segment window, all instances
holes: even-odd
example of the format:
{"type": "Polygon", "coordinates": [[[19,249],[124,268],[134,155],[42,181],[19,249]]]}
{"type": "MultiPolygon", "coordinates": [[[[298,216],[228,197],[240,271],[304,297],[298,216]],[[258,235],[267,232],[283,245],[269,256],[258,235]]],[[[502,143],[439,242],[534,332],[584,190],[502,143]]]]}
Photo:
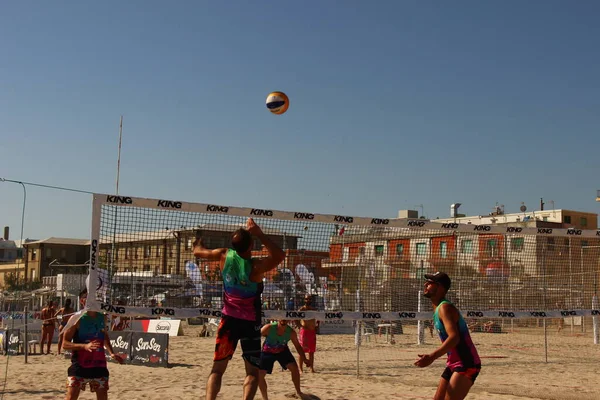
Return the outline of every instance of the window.
{"type": "Polygon", "coordinates": [[[147,264],[143,266],[143,271],[150,271],[151,269],[150,265],[147,264]]]}
{"type": "Polygon", "coordinates": [[[563,221],[564,223],[569,224],[571,223],[571,216],[564,216],[563,221]]]}
{"type": "Polygon", "coordinates": [[[4,249],[0,249],[0,258],[4,258],[5,256],[5,251],[4,249]]]}
{"type": "Polygon", "coordinates": [[[151,247],[150,245],[146,245],[145,247],[144,245],[144,258],[146,258],[150,257],[151,253],[151,247]]]}
{"type": "Polygon", "coordinates": [[[520,237],[522,238],[512,238],[511,241],[511,250],[516,252],[520,252],[523,250],[524,246],[524,238],[520,237]]]}
{"type": "Polygon", "coordinates": [[[365,252],[365,247],[359,247],[359,255],[364,256],[365,252]]]}
{"type": "Polygon", "coordinates": [[[37,258],[37,250],[35,249],[33,249],[31,253],[31,261],[35,261],[37,258]]]}
{"type": "Polygon", "coordinates": [[[425,255],[426,253],[426,243],[422,242],[416,244],[416,251],[417,255],[425,255]]]}
{"type": "Polygon", "coordinates": [[[544,222],[547,222],[548,221],[548,217],[546,216],[544,216],[543,219],[544,222]]]}
{"type": "Polygon", "coordinates": [[[584,241],[586,240],[582,241],[581,242],[581,247],[583,248],[588,246],[588,244],[589,246],[588,241],[584,241]]]}
{"type": "Polygon", "coordinates": [[[174,245],[169,245],[169,258],[173,258],[174,254],[174,245]]]}
{"type": "Polygon", "coordinates": [[[134,248],[133,250],[134,252],[134,259],[137,259],[138,257],[138,248],[134,248]]]}
{"type": "Polygon", "coordinates": [[[374,246],[375,256],[379,257],[383,255],[384,253],[384,246],[382,245],[376,245],[374,246]]]}
{"type": "Polygon", "coordinates": [[[162,252],[162,248],[160,245],[156,247],[156,257],[161,257],[162,252]]]}
{"type": "Polygon", "coordinates": [[[473,251],[473,241],[471,240],[462,240],[461,243],[461,253],[466,254],[471,254],[473,251]]]}
{"type": "Polygon", "coordinates": [[[190,250],[192,245],[192,239],[190,238],[185,241],[185,250],[190,250]]]}
{"type": "Polygon", "coordinates": [[[397,244],[396,247],[396,255],[398,256],[402,256],[403,254],[404,249],[404,245],[402,244],[397,244]]]}
{"type": "Polygon", "coordinates": [[[46,251],[46,258],[50,258],[52,257],[52,253],[51,248],[47,248],[46,251]]]}
{"type": "Polygon", "coordinates": [[[491,239],[486,241],[486,251],[488,255],[488,256],[492,257],[497,256],[497,250],[496,245],[497,247],[497,243],[496,239],[491,239]]]}
{"type": "Polygon", "coordinates": [[[447,242],[440,242],[440,257],[443,258],[447,258],[447,242]]]}
{"type": "Polygon", "coordinates": [[[547,240],[547,245],[548,243],[547,250],[549,251],[553,251],[554,249],[555,242],[555,238],[552,237],[548,237],[547,240]]]}
{"type": "Polygon", "coordinates": [[[125,259],[128,259],[130,255],[130,250],[131,249],[127,248],[125,250],[125,259]]]}
{"type": "Polygon", "coordinates": [[[585,217],[581,217],[580,219],[580,223],[581,227],[587,227],[587,218],[585,217]]]}

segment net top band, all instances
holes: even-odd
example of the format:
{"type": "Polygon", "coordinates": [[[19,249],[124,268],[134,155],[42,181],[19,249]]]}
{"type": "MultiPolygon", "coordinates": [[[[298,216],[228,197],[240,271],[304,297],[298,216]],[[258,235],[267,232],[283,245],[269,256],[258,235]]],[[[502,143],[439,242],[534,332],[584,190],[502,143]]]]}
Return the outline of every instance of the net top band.
{"type": "Polygon", "coordinates": [[[594,229],[554,228],[542,228],[520,227],[518,222],[508,223],[513,225],[441,223],[434,220],[369,217],[313,213],[302,211],[284,211],[260,208],[238,207],[200,203],[194,203],[161,199],[156,199],[100,194],[94,194],[94,204],[99,205],[106,205],[124,207],[135,207],[174,211],[224,215],[262,219],[267,219],[326,223],[347,226],[360,226],[389,228],[406,228],[418,230],[435,230],[439,231],[482,234],[488,233],[507,234],[593,238],[600,238],[600,230],[594,229]]]}

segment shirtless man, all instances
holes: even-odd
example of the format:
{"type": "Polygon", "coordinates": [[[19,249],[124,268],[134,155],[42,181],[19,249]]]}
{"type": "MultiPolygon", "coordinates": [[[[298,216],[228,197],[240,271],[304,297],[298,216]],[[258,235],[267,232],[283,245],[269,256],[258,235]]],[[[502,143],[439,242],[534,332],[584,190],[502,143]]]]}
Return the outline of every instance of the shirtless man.
{"type": "Polygon", "coordinates": [[[64,328],[67,324],[72,315],[75,311],[73,307],[72,308],[72,303],[71,299],[67,299],[64,307],[60,309],[55,313],[54,318],[61,314],[61,318],[59,330],[58,351],[58,355],[62,354],[61,353],[64,334],[64,328]]]}
{"type": "MultiPolygon", "coordinates": [[[[310,366],[310,371],[315,374],[314,365],[314,354],[316,350],[316,329],[317,323],[315,319],[311,319],[309,320],[300,320],[299,340],[305,353],[308,355],[308,362],[310,366]]],[[[304,304],[298,311],[313,311],[317,310],[312,306],[312,297],[309,295],[305,295],[304,304]]],[[[303,372],[303,364],[300,362],[300,371],[303,372]]]]}
{"type": "Polygon", "coordinates": [[[47,354],[50,354],[50,350],[54,333],[55,327],[55,312],[53,300],[49,300],[46,306],[41,312],[40,318],[42,319],[42,337],[40,343],[40,350],[42,354],[44,354],[43,349],[44,344],[47,339],[47,354]]]}

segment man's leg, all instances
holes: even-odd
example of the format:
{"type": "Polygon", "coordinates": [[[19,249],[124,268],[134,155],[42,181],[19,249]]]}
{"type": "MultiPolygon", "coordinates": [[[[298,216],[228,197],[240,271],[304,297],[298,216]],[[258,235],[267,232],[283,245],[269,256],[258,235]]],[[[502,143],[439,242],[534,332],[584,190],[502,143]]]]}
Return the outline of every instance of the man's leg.
{"type": "Polygon", "coordinates": [[[308,352],[308,358],[310,365],[310,371],[313,373],[315,373],[314,364],[314,357],[315,353],[314,352],[310,352],[309,354],[308,352]]]}
{"type": "Polygon", "coordinates": [[[96,392],[96,399],[99,400],[107,400],[108,398],[108,396],[107,389],[103,388],[101,389],[97,389],[96,392]]]}
{"type": "Polygon", "coordinates": [[[296,362],[290,362],[286,367],[291,373],[292,379],[296,392],[296,393],[300,398],[302,394],[300,386],[300,374],[298,366],[296,362]]]}
{"type": "Polygon", "coordinates": [[[243,387],[243,400],[252,400],[255,396],[258,388],[259,382],[259,368],[251,364],[244,358],[246,372],[246,376],[243,387]]]}
{"type": "Polygon", "coordinates": [[[447,388],[449,383],[446,379],[442,378],[441,378],[436,392],[434,396],[433,400],[445,400],[446,398],[447,388]]]}
{"type": "Polygon", "coordinates": [[[222,377],[227,367],[228,363],[228,359],[218,361],[214,361],[212,369],[207,382],[206,393],[206,400],[215,400],[219,392],[221,387],[222,377]]]}
{"type": "Polygon", "coordinates": [[[259,376],[259,387],[262,397],[263,400],[268,400],[268,386],[266,382],[266,377],[267,371],[261,370],[260,369],[259,376]]]}
{"type": "Polygon", "coordinates": [[[473,381],[466,375],[454,372],[448,384],[446,394],[444,400],[463,400],[469,392],[469,391],[473,384],[473,381]]]}
{"type": "Polygon", "coordinates": [[[80,392],[80,388],[78,387],[68,387],[67,390],[66,400],[77,400],[79,396],[80,392]]]}
{"type": "Polygon", "coordinates": [[[47,354],[50,354],[51,347],[54,331],[54,326],[50,326],[48,329],[48,337],[47,350],[47,354]]]}
{"type": "Polygon", "coordinates": [[[61,354],[61,350],[63,338],[63,334],[62,330],[63,329],[59,330],[58,344],[57,349],[57,354],[59,355],[61,354]]]}
{"type": "Polygon", "coordinates": [[[40,353],[43,354],[44,354],[44,344],[46,340],[47,336],[47,331],[46,326],[42,325],[42,333],[40,343],[40,353]]]}

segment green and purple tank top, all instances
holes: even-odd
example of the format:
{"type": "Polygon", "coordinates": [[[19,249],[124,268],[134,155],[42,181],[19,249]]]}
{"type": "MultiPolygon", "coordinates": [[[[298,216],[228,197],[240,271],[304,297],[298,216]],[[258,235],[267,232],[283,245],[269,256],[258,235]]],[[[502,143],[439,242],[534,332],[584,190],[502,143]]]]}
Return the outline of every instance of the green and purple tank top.
{"type": "Polygon", "coordinates": [[[266,353],[279,353],[287,349],[288,349],[288,343],[291,338],[292,330],[291,326],[287,326],[282,335],[278,335],[278,322],[272,322],[270,327],[269,332],[264,342],[262,351],[266,353]]]}
{"type": "Polygon", "coordinates": [[[250,277],[252,270],[252,260],[243,258],[234,250],[229,249],[227,253],[225,262],[222,273],[224,286],[223,311],[223,315],[245,320],[256,321],[260,313],[260,295],[262,290],[262,284],[250,281],[250,277]]]}

